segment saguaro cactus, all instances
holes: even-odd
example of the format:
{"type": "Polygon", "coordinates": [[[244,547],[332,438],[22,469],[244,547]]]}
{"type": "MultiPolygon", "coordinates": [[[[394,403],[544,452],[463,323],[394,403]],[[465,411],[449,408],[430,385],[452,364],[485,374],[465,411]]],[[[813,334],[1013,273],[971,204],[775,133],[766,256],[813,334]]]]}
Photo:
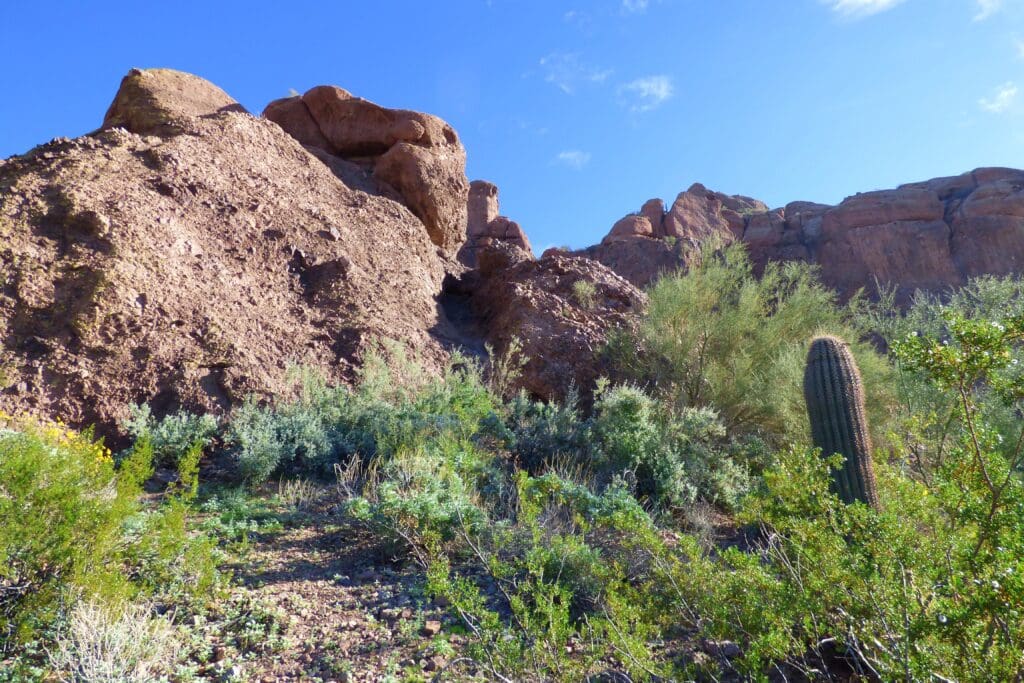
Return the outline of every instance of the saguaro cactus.
{"type": "Polygon", "coordinates": [[[876,509],[880,508],[871,458],[871,447],[866,416],[863,382],[849,347],[843,340],[832,336],[820,336],[812,341],[808,356],[804,380],[804,391],[814,444],[820,448],[823,456],[841,454],[845,459],[842,468],[833,471],[832,488],[846,504],[862,501],[876,509]]]}

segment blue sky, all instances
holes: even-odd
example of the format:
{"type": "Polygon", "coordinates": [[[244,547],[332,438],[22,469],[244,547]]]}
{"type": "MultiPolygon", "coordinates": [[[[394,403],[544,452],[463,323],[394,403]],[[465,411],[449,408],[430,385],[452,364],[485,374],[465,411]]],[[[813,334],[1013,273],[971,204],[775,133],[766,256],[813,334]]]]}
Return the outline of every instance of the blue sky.
{"type": "Polygon", "coordinates": [[[692,183],[760,198],[775,207],[798,198],[833,203],[852,193],[993,165],[1024,167],[1024,0],[592,0],[585,2],[502,0],[355,2],[263,1],[93,2],[4,0],[0,5],[0,42],[8,59],[0,74],[0,157],[20,153],[55,136],[75,136],[97,128],[123,74],[132,66],[177,68],[207,77],[257,114],[272,99],[328,82],[382,104],[438,114],[456,126],[468,151],[468,176],[498,183],[503,212],[522,223],[538,251],[549,245],[581,246],[598,241],[615,220],[655,195],[670,201],[692,183]]]}

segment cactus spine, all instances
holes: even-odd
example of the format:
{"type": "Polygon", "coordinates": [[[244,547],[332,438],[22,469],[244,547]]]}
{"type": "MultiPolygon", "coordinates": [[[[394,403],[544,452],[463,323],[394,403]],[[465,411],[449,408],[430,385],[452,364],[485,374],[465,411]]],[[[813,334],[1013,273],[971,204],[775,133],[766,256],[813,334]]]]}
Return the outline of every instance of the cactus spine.
{"type": "Polygon", "coordinates": [[[832,472],[832,488],[846,504],[860,501],[878,509],[879,503],[871,458],[871,446],[867,426],[863,382],[849,347],[843,340],[832,336],[820,336],[811,341],[804,380],[804,390],[814,445],[820,447],[823,457],[838,453],[846,458],[841,468],[832,472]]]}

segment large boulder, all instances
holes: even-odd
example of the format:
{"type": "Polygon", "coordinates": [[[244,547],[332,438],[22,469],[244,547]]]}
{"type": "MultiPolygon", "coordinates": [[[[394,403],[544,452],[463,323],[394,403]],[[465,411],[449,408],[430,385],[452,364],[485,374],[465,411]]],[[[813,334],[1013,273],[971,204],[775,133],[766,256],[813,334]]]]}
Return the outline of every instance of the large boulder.
{"type": "Polygon", "coordinates": [[[519,379],[519,386],[535,397],[546,400],[563,399],[573,386],[585,396],[591,393],[598,377],[609,374],[601,350],[611,331],[619,327],[631,325],[646,305],[646,296],[635,287],[606,267],[590,259],[551,252],[539,259],[525,258],[522,251],[508,244],[498,243],[480,253],[481,283],[472,291],[472,304],[487,338],[499,353],[507,349],[514,338],[520,341],[526,362],[519,379]]]}
{"type": "Polygon", "coordinates": [[[691,242],[701,242],[711,239],[715,239],[730,242],[742,237],[745,217],[754,213],[766,211],[768,206],[757,200],[737,195],[731,196],[709,190],[699,183],[695,183],[687,190],[679,194],[663,220],[663,229],[664,235],[691,242]]]}
{"type": "Polygon", "coordinates": [[[466,207],[469,187],[465,174],[465,152],[453,128],[438,117],[412,111],[385,108],[334,86],[316,86],[303,95],[276,100],[265,108],[263,116],[279,125],[303,145],[360,165],[377,180],[384,191],[392,187],[407,206],[423,223],[432,242],[450,252],[456,252],[466,239],[466,207]]]}
{"type": "Polygon", "coordinates": [[[189,128],[191,119],[202,116],[208,116],[227,111],[244,112],[244,108],[218,87],[192,74],[168,69],[132,69],[123,79],[119,89],[103,120],[102,128],[120,127],[140,135],[170,135],[183,132],[189,128]]]}
{"type": "Polygon", "coordinates": [[[357,164],[332,171],[274,123],[246,114],[216,87],[191,75],[160,70],[129,73],[100,132],[72,140],[57,140],[0,164],[0,410],[59,416],[76,426],[96,423],[109,434],[130,402],[149,402],[158,413],[172,410],[223,411],[252,394],[261,397],[285,393],[293,386],[288,367],[309,367],[338,383],[352,378],[364,352],[379,339],[399,340],[436,369],[446,362],[450,325],[437,305],[447,267],[419,220],[404,204],[359,188],[357,164]]]}

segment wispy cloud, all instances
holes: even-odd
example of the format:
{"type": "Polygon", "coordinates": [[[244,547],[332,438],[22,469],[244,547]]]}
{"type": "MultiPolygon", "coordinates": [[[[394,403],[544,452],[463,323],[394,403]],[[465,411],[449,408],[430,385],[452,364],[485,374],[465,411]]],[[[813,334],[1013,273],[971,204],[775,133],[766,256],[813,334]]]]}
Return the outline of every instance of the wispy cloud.
{"type": "Polygon", "coordinates": [[[1003,5],[1003,0],[976,0],[977,11],[973,18],[974,22],[984,21],[999,11],[1003,5]]]}
{"type": "Polygon", "coordinates": [[[1018,87],[1012,82],[1006,82],[997,88],[991,98],[983,97],[978,100],[978,104],[981,109],[988,112],[997,114],[1007,111],[1014,102],[1018,93],[1018,87]]]}
{"type": "Polygon", "coordinates": [[[625,100],[630,110],[636,112],[642,112],[654,109],[670,98],[673,93],[673,85],[671,79],[664,75],[654,75],[636,79],[619,87],[619,93],[625,100]]]}
{"type": "Polygon", "coordinates": [[[628,13],[643,12],[649,7],[649,0],[622,0],[621,4],[623,11],[628,13]]]}
{"type": "Polygon", "coordinates": [[[612,71],[591,66],[581,62],[579,53],[554,52],[540,59],[539,64],[544,74],[544,80],[553,84],[567,94],[573,94],[581,84],[592,83],[602,83],[611,75],[612,71]]]}
{"type": "Polygon", "coordinates": [[[822,0],[825,4],[829,5],[834,12],[844,18],[849,19],[856,19],[880,13],[893,8],[905,1],[903,0],[822,0]]]}
{"type": "Polygon", "coordinates": [[[580,150],[573,149],[559,152],[555,157],[555,161],[560,164],[566,166],[575,170],[579,170],[588,164],[591,158],[591,153],[580,150]]]}
{"type": "Polygon", "coordinates": [[[1015,43],[1016,53],[1018,58],[1024,61],[1024,40],[1016,39],[1014,45],[1015,43]]]}

